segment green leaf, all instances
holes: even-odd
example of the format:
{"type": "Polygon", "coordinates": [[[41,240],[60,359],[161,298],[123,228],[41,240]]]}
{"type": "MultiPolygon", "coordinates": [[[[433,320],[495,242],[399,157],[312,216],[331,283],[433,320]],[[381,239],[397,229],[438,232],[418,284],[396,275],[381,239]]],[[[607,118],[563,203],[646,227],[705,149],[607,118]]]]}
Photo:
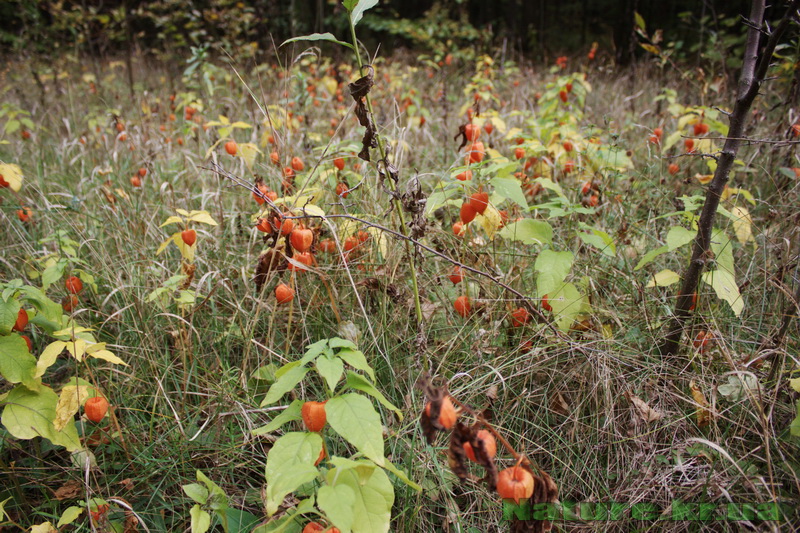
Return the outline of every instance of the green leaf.
{"type": "Polygon", "coordinates": [[[652,287],[656,286],[663,287],[669,286],[676,283],[680,280],[680,275],[673,271],[668,269],[666,269],[654,274],[648,283],[647,283],[646,287],[652,287]]]}
{"type": "Polygon", "coordinates": [[[722,230],[714,230],[711,239],[711,248],[714,253],[717,268],[725,270],[735,277],[734,261],[733,254],[733,247],[729,238],[722,230]]]}
{"type": "MultiPolygon", "coordinates": [[[[563,191],[563,190],[559,184],[554,182],[548,178],[537,178],[532,181],[540,184],[544,188],[552,191],[556,193],[560,197],[566,200],[566,196],[563,191]]],[[[535,209],[535,206],[530,208],[535,209]]]]}
{"type": "Polygon", "coordinates": [[[56,445],[64,447],[71,452],[82,449],[74,421],[69,421],[61,432],[56,431],[53,423],[56,417],[56,407],[58,400],[58,396],[53,390],[46,386],[40,386],[35,391],[22,386],[17,386],[9,392],[5,400],[6,404],[2,416],[2,423],[5,427],[14,437],[26,440],[40,436],[47,439],[56,445]]]}
{"type": "Polygon", "coordinates": [[[790,387],[796,392],[800,392],[800,377],[789,380],[790,387]]]}
{"type": "Polygon", "coordinates": [[[693,241],[697,233],[696,231],[691,231],[681,226],[674,226],[669,229],[666,240],[668,251],[672,251],[685,245],[693,241]]]}
{"type": "Polygon", "coordinates": [[[66,260],[63,259],[56,262],[44,270],[41,280],[42,282],[42,288],[45,292],[54,283],[58,281],[63,275],[67,264],[66,260]]]}
{"type": "Polygon", "coordinates": [[[262,519],[249,512],[238,509],[228,509],[226,513],[228,524],[228,533],[249,533],[253,531],[253,529],[262,519]]]}
{"type": "Polygon", "coordinates": [[[338,337],[333,337],[328,340],[328,344],[332,349],[336,350],[342,348],[353,350],[358,350],[356,344],[349,340],[338,337]]]}
{"type": "Polygon", "coordinates": [[[10,497],[0,502],[0,522],[6,521],[5,520],[7,516],[8,516],[5,510],[5,504],[9,502],[12,498],[10,497]]]}
{"type": "Polygon", "coordinates": [[[744,307],[744,302],[741,296],[733,274],[723,269],[716,269],[718,270],[708,271],[702,274],[701,280],[712,287],[719,298],[727,302],[736,316],[739,317],[744,307]]]}
{"type": "Polygon", "coordinates": [[[318,373],[326,382],[331,392],[334,392],[338,383],[341,379],[344,369],[344,364],[342,360],[337,357],[331,357],[321,356],[316,359],[316,368],[318,373]]]}
{"type": "Polygon", "coordinates": [[[328,32],[324,33],[315,33],[303,36],[292,38],[285,41],[279,46],[283,46],[293,42],[304,41],[317,41],[321,40],[326,41],[333,42],[353,50],[353,46],[349,43],[337,39],[333,34],[328,32]]]}
{"type": "Polygon", "coordinates": [[[278,429],[288,422],[302,419],[301,411],[304,400],[296,399],[284,410],[271,421],[267,425],[257,428],[252,431],[252,435],[256,436],[270,433],[278,429]]]}
{"type": "Polygon", "coordinates": [[[328,484],[334,486],[345,485],[351,488],[355,497],[353,508],[352,533],[384,533],[389,531],[391,515],[391,509],[394,502],[394,492],[392,484],[385,472],[379,468],[368,471],[353,469],[342,471],[338,469],[333,469],[328,472],[327,477],[328,484]]]}
{"type": "Polygon", "coordinates": [[[198,483],[190,483],[182,486],[184,492],[193,500],[197,503],[203,505],[207,502],[209,494],[208,489],[204,486],[198,483]]]}
{"type": "Polygon", "coordinates": [[[319,507],[337,528],[343,533],[350,533],[353,520],[353,513],[352,509],[355,502],[355,495],[353,489],[345,484],[339,484],[335,486],[326,485],[320,488],[317,494],[317,504],[319,507]]]}
{"type": "Polygon", "coordinates": [[[326,404],[327,421],[334,430],[368,458],[380,466],[384,465],[384,447],[382,426],[380,418],[369,400],[364,396],[353,393],[349,393],[330,399],[326,404]]]}
{"type": "Polygon", "coordinates": [[[553,233],[553,228],[548,222],[540,220],[528,219],[527,218],[507,225],[500,230],[499,234],[502,238],[513,241],[520,241],[527,245],[552,243],[553,233]]]}
{"type": "Polygon", "coordinates": [[[285,496],[298,488],[302,485],[315,479],[319,473],[314,465],[320,454],[323,446],[322,437],[316,433],[302,432],[291,432],[278,439],[268,453],[266,468],[266,505],[268,517],[274,515],[277,511],[285,496]]]}
{"type": "MultiPolygon", "coordinates": [[[[347,363],[347,364],[356,369],[365,372],[374,380],[375,378],[373,369],[368,363],[364,354],[359,350],[355,349],[345,348],[337,352],[336,355],[347,363]]],[[[334,347],[332,342],[330,347],[334,347]]]]}
{"type": "Polygon", "coordinates": [[[538,255],[533,268],[538,272],[537,281],[537,293],[540,297],[544,295],[552,292],[561,286],[564,280],[569,273],[574,259],[573,253],[568,251],[558,252],[551,250],[544,250],[538,255]]]}
{"type": "Polygon", "coordinates": [[[36,371],[36,360],[34,356],[30,354],[25,340],[19,334],[13,333],[9,335],[0,336],[0,375],[7,381],[11,383],[24,383],[36,389],[34,381],[36,371]]]}
{"type": "Polygon", "coordinates": [[[280,370],[276,373],[277,379],[270,388],[261,404],[262,407],[276,402],[285,394],[293,389],[298,383],[304,379],[309,369],[303,366],[293,366],[287,371],[279,376],[280,370]]]}
{"type": "Polygon", "coordinates": [[[5,300],[0,299],[0,335],[8,335],[12,330],[15,324],[21,307],[18,301],[13,298],[9,298],[5,300]]]}
{"type": "Polygon", "coordinates": [[[576,287],[570,283],[564,283],[558,290],[548,294],[548,303],[552,307],[557,326],[563,331],[569,331],[577,316],[588,311],[589,306],[585,297],[581,295],[576,287]]]}
{"type": "Polygon", "coordinates": [[[328,343],[329,343],[328,339],[323,339],[308,346],[304,355],[299,361],[301,365],[306,365],[312,361],[321,354],[331,355],[332,353],[328,343]]]}
{"type": "Polygon", "coordinates": [[[57,524],[57,527],[60,528],[73,522],[84,512],[84,508],[77,506],[71,506],[64,511],[61,516],[57,524]]]}
{"type": "Polygon", "coordinates": [[[197,503],[190,509],[191,523],[191,533],[205,533],[210,527],[211,517],[208,512],[204,511],[197,503]]]}
{"type": "Polygon", "coordinates": [[[578,231],[578,235],[581,240],[588,245],[594,246],[607,256],[614,257],[616,254],[616,246],[611,236],[605,232],[588,226],[583,223],[584,229],[583,231],[578,231]]]}
{"type": "Polygon", "coordinates": [[[796,416],[792,421],[790,427],[790,434],[795,437],[800,437],[800,400],[798,400],[796,404],[796,416]]]}
{"type": "Polygon", "coordinates": [[[402,412],[395,406],[369,381],[363,376],[350,371],[347,371],[346,385],[351,388],[364,392],[372,396],[387,408],[395,412],[401,422],[403,418],[402,412]]]}
{"type": "Polygon", "coordinates": [[[423,488],[409,478],[404,471],[400,470],[397,466],[390,462],[391,461],[386,460],[383,465],[385,469],[391,472],[407,485],[413,489],[420,492],[423,488]]]}
{"type": "Polygon", "coordinates": [[[528,208],[528,204],[520,183],[517,179],[495,177],[489,180],[489,182],[494,188],[495,193],[498,194],[504,198],[508,199],[526,209],[528,208]]]}
{"type": "Polygon", "coordinates": [[[633,271],[637,271],[639,270],[651,262],[657,257],[669,251],[668,246],[663,246],[653,250],[647,252],[639,261],[633,271]]]}
{"type": "Polygon", "coordinates": [[[352,9],[348,9],[350,12],[350,16],[351,24],[354,28],[358,24],[362,17],[364,12],[374,7],[378,4],[378,0],[358,0],[352,9]]]}

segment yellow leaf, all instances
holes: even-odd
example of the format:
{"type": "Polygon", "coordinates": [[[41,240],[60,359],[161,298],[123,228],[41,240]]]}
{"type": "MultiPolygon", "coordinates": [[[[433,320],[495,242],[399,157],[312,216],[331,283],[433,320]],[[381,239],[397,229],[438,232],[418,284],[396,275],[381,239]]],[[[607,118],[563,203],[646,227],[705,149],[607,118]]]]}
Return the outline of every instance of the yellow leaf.
{"type": "Polygon", "coordinates": [[[211,216],[208,211],[192,211],[188,216],[188,220],[194,222],[205,224],[212,226],[217,226],[218,224],[211,216]]]}
{"type": "Polygon", "coordinates": [[[21,188],[23,177],[22,171],[18,165],[14,164],[0,164],[0,174],[5,182],[9,184],[10,188],[17,193],[21,188]]]}
{"type": "Polygon", "coordinates": [[[110,351],[109,350],[101,349],[91,353],[87,353],[88,356],[104,360],[113,364],[116,364],[124,366],[129,366],[125,362],[110,351]]]}
{"type": "Polygon", "coordinates": [[[336,89],[338,88],[338,83],[335,79],[327,75],[322,78],[321,83],[325,88],[327,90],[328,94],[332,96],[336,93],[336,89]]]}
{"type": "Polygon", "coordinates": [[[31,526],[31,530],[30,533],[57,533],[57,531],[50,522],[45,522],[38,525],[31,526]]]}
{"type": "Polygon", "coordinates": [[[377,228],[370,226],[366,230],[370,235],[372,240],[376,245],[383,259],[387,259],[388,249],[388,240],[385,235],[384,232],[377,228]]]}
{"type": "Polygon", "coordinates": [[[502,154],[497,150],[493,148],[486,148],[487,161],[488,160],[494,160],[498,159],[503,158],[502,154]]]}
{"type": "Polygon", "coordinates": [[[60,330],[54,332],[51,334],[55,337],[60,337],[77,338],[81,334],[87,332],[93,331],[93,328],[79,327],[70,327],[60,330]]]}
{"type": "Polygon", "coordinates": [[[656,46],[652,45],[648,43],[640,43],[640,46],[649,52],[655,55],[660,56],[660,49],[656,46]]]}
{"type": "Polygon", "coordinates": [[[696,173],[694,177],[699,183],[704,185],[709,183],[713,178],[713,174],[703,175],[696,173]]]}
{"type": "Polygon", "coordinates": [[[676,283],[680,280],[680,276],[676,272],[666,269],[659,272],[652,276],[650,280],[646,286],[648,288],[657,286],[662,287],[669,286],[676,283]]]}
{"type": "Polygon", "coordinates": [[[252,172],[253,170],[253,165],[257,156],[257,154],[262,153],[255,144],[251,143],[245,143],[243,144],[239,144],[239,154],[242,158],[248,168],[252,172]]]}
{"type": "Polygon", "coordinates": [[[175,210],[178,214],[183,216],[186,217],[190,216],[190,213],[183,209],[179,208],[175,210]]]}
{"type": "Polygon", "coordinates": [[[794,378],[796,379],[791,379],[789,382],[790,386],[794,391],[799,392],[800,392],[800,378],[794,378]]]}
{"type": "Polygon", "coordinates": [[[252,126],[247,123],[241,121],[237,121],[232,124],[231,125],[232,128],[245,129],[252,128],[252,126]]]}
{"type": "Polygon", "coordinates": [[[163,242],[161,244],[157,250],[156,256],[162,253],[173,239],[174,238],[170,237],[163,242]]]}
{"type": "Polygon", "coordinates": [[[705,427],[710,423],[711,417],[710,411],[708,410],[709,404],[703,393],[695,381],[691,380],[690,385],[691,393],[694,400],[700,407],[696,412],[697,423],[699,427],[705,427]]]}
{"type": "Polygon", "coordinates": [[[81,362],[86,351],[87,343],[84,339],[78,339],[66,343],[66,347],[69,352],[75,357],[78,362],[81,362]]]}
{"type": "Polygon", "coordinates": [[[318,205],[308,203],[300,207],[295,207],[291,209],[292,213],[293,213],[299,216],[307,215],[308,216],[313,216],[324,217],[325,213],[318,205]]]}
{"type": "Polygon", "coordinates": [[[517,138],[521,136],[522,130],[519,128],[516,127],[509,129],[504,139],[507,140],[513,141],[517,139],[517,138]]]}
{"type": "Polygon", "coordinates": [[[195,251],[197,244],[197,242],[191,246],[186,245],[183,240],[181,236],[181,232],[177,232],[170,237],[179,249],[183,258],[188,262],[193,262],[195,251]]]}
{"type": "Polygon", "coordinates": [[[55,431],[61,431],[73,418],[83,403],[90,395],[90,387],[83,385],[78,386],[72,385],[63,387],[56,406],[56,416],[54,422],[55,431]]]}
{"type": "Polygon", "coordinates": [[[37,363],[37,369],[34,377],[37,378],[43,376],[47,369],[54,364],[57,359],[58,355],[60,355],[66,347],[67,343],[63,341],[54,341],[46,347],[41,354],[37,363]]]}
{"type": "Polygon", "coordinates": [[[178,216],[171,216],[163,222],[159,227],[163,227],[174,223],[183,223],[183,218],[182,218],[178,216]]]}
{"type": "Polygon", "coordinates": [[[752,222],[749,212],[746,208],[737,206],[731,208],[731,212],[736,218],[733,223],[734,232],[740,243],[744,244],[753,239],[751,226],[752,222]]]}
{"type": "Polygon", "coordinates": [[[489,240],[493,239],[495,234],[502,224],[502,219],[497,209],[493,205],[489,204],[483,214],[479,214],[475,217],[479,223],[484,229],[489,240]]]}
{"type": "Polygon", "coordinates": [[[222,115],[220,115],[219,114],[218,119],[221,124],[228,125],[230,125],[230,121],[229,120],[226,116],[222,115]]]}

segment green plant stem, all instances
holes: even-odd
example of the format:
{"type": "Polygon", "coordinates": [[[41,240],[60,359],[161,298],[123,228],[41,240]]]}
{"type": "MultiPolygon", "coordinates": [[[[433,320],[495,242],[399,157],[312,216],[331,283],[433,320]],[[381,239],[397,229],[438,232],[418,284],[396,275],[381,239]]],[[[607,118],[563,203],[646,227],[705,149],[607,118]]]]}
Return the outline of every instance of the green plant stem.
{"type": "MultiPolygon", "coordinates": [[[[416,263],[410,242],[405,240],[405,246],[406,252],[409,258],[415,307],[415,314],[417,321],[417,326],[420,327],[423,321],[423,317],[420,298],[416,267],[416,263]]],[[[351,37],[359,69],[359,73],[363,75],[363,63],[361,58],[354,25],[350,22],[351,37]]],[[[395,197],[392,200],[399,218],[400,224],[400,230],[403,236],[407,236],[407,231],[405,219],[403,212],[403,207],[400,201],[395,197]]],[[[378,147],[381,157],[381,161],[384,165],[384,170],[388,173],[386,166],[387,157],[381,135],[376,130],[376,138],[378,147]]],[[[370,116],[374,117],[370,96],[367,94],[365,98],[366,105],[370,116]]],[[[389,179],[392,192],[396,192],[397,188],[397,184],[391,179],[389,179]]],[[[427,358],[423,363],[424,369],[428,370],[427,358]]]]}

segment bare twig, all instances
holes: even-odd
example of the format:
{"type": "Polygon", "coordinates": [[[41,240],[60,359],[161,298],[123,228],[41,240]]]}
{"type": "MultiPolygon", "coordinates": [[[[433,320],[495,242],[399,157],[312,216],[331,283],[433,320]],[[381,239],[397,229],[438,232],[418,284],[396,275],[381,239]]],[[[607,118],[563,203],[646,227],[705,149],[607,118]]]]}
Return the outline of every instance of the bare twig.
{"type": "MultiPolygon", "coordinates": [[[[793,0],[783,18],[771,33],[763,50],[759,55],[760,30],[751,26],[748,32],[737,96],[733,111],[730,117],[729,135],[720,154],[716,171],[707,191],[705,200],[698,224],[698,233],[694,242],[690,264],[685,272],[672,318],[668,321],[668,327],[663,344],[659,348],[662,355],[673,356],[678,352],[685,323],[689,316],[692,303],[692,296],[696,289],[709,256],[712,229],[723,191],[729,179],[729,175],[742,140],[746,121],[750,109],[768,70],[775,48],[791,22],[800,0],[793,0]]],[[[759,29],[763,23],[766,0],[752,0],[749,19],[759,29]]]]}

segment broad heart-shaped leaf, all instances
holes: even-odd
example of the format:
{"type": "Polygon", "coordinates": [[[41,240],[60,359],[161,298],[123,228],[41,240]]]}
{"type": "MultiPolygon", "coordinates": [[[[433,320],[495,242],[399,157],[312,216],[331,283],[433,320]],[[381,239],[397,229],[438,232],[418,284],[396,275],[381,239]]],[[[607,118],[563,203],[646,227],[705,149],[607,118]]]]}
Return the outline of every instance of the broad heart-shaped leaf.
{"type": "Polygon", "coordinates": [[[9,183],[10,188],[15,192],[19,192],[20,191],[23,179],[23,174],[19,166],[15,164],[0,164],[0,175],[2,175],[5,182],[9,183]]]}
{"type": "Polygon", "coordinates": [[[262,520],[258,517],[249,512],[240,509],[228,508],[225,513],[227,518],[228,533],[248,533],[252,532],[254,527],[262,520]]]}
{"type": "Polygon", "coordinates": [[[657,273],[651,277],[646,286],[648,288],[657,286],[664,287],[677,283],[680,279],[680,275],[673,271],[668,269],[666,269],[657,273]]]}
{"type": "Polygon", "coordinates": [[[57,524],[57,527],[60,528],[73,522],[84,512],[84,508],[77,506],[71,506],[64,511],[61,516],[57,524]]]}
{"type": "Polygon", "coordinates": [[[728,303],[736,316],[739,317],[744,307],[744,302],[741,296],[733,274],[721,268],[715,270],[704,272],[701,277],[702,281],[711,286],[715,291],[718,297],[728,303]]]}
{"type": "Polygon", "coordinates": [[[669,229],[666,240],[667,242],[668,251],[672,251],[685,245],[691,242],[695,239],[697,232],[689,230],[681,226],[674,226],[669,229]]]}
{"type": "Polygon", "coordinates": [[[24,339],[16,333],[13,333],[8,335],[0,336],[0,376],[10,383],[25,383],[29,384],[35,388],[33,384],[36,373],[36,360],[34,356],[29,353],[27,345],[24,339]]]}
{"type": "Polygon", "coordinates": [[[538,272],[537,279],[537,294],[541,297],[552,292],[561,286],[564,280],[569,273],[574,259],[573,253],[568,251],[560,252],[549,250],[544,250],[538,255],[533,268],[538,272]]]}
{"type": "Polygon", "coordinates": [[[504,227],[499,231],[499,235],[504,239],[523,242],[525,244],[547,244],[552,242],[553,234],[553,228],[548,222],[540,220],[526,219],[528,218],[509,224],[504,227]]]}
{"type": "Polygon", "coordinates": [[[712,234],[711,241],[711,246],[718,268],[726,270],[734,277],[734,268],[733,249],[731,241],[724,231],[715,229],[712,234]]]}
{"type": "Polygon", "coordinates": [[[653,261],[658,256],[668,252],[669,250],[668,246],[662,246],[658,248],[650,251],[645,254],[639,261],[635,267],[633,271],[637,271],[653,261]]]}
{"type": "MultiPolygon", "coordinates": [[[[359,350],[355,349],[355,344],[352,350],[350,347],[339,350],[335,354],[350,366],[358,370],[360,370],[368,374],[371,379],[375,380],[374,371],[368,363],[364,354],[359,350]]],[[[333,343],[331,339],[331,347],[334,348],[333,343]]]]}
{"type": "Polygon", "coordinates": [[[291,432],[278,439],[268,453],[266,468],[266,505],[268,517],[274,515],[286,495],[292,492],[302,485],[311,481],[317,477],[318,471],[314,465],[320,454],[323,445],[322,438],[319,434],[306,432],[291,432]]]}
{"type": "Polygon", "coordinates": [[[353,514],[352,533],[384,533],[390,530],[391,509],[394,502],[394,492],[393,487],[386,473],[380,469],[366,471],[351,468],[343,471],[335,468],[328,472],[327,477],[328,484],[334,486],[345,485],[351,488],[355,497],[352,509],[353,514]]]}
{"type": "Polygon", "coordinates": [[[205,511],[196,503],[190,510],[191,522],[191,533],[205,533],[209,529],[211,521],[211,517],[209,513],[205,511]]]}
{"type": "Polygon", "coordinates": [[[502,178],[496,177],[489,180],[489,182],[494,188],[495,193],[519,205],[525,209],[529,207],[525,196],[522,190],[519,180],[511,178],[502,178]]]}
{"type": "Polygon", "coordinates": [[[74,420],[74,416],[88,397],[94,392],[94,388],[86,385],[67,385],[62,388],[56,408],[56,417],[53,424],[56,431],[61,431],[69,423],[74,420]]]}
{"type": "Polygon", "coordinates": [[[585,228],[577,233],[581,240],[588,245],[594,246],[607,256],[614,257],[616,254],[616,246],[610,235],[603,231],[596,229],[584,224],[581,225],[585,228]]]}
{"type": "Polygon", "coordinates": [[[207,502],[208,506],[215,511],[226,510],[228,506],[228,500],[227,496],[221,487],[219,486],[199,470],[196,470],[196,479],[205,485],[209,492],[209,496],[207,502]]]}
{"type": "Polygon", "coordinates": [[[270,433],[281,427],[285,424],[289,422],[302,419],[302,407],[304,400],[296,399],[284,410],[266,425],[252,430],[252,435],[256,436],[270,433]]]}
{"type": "Polygon", "coordinates": [[[22,386],[18,386],[11,390],[5,400],[6,404],[2,416],[2,423],[13,436],[20,439],[30,439],[40,436],[47,439],[57,446],[62,446],[71,452],[81,449],[81,445],[74,422],[70,421],[63,430],[59,432],[54,429],[53,422],[56,417],[56,407],[58,400],[58,396],[53,390],[46,386],[40,386],[35,391],[22,386]]]}
{"type": "Polygon", "coordinates": [[[202,485],[198,483],[190,483],[182,486],[183,491],[194,501],[199,504],[205,504],[209,496],[209,492],[207,488],[202,485]]]}
{"type": "Polygon", "coordinates": [[[337,528],[343,533],[350,533],[353,520],[353,508],[355,501],[355,495],[353,489],[345,484],[339,484],[335,486],[326,485],[321,487],[317,494],[317,503],[319,507],[337,528]]]}
{"type": "Polygon", "coordinates": [[[21,307],[18,301],[13,298],[9,298],[6,300],[0,299],[0,335],[8,335],[12,330],[18,317],[18,314],[21,307]]]}
{"type": "MultiPolygon", "coordinates": [[[[304,379],[309,369],[303,366],[296,365],[290,368],[284,373],[280,375],[270,388],[261,404],[262,407],[273,403],[277,401],[286,393],[293,389],[298,383],[304,379]]],[[[297,362],[289,364],[295,364],[297,362]]]]}
{"type": "Polygon", "coordinates": [[[54,283],[62,277],[67,264],[66,260],[62,259],[62,260],[57,261],[48,267],[43,271],[41,280],[42,282],[42,289],[46,291],[54,283]]]}
{"type": "Polygon", "coordinates": [[[338,383],[341,379],[344,369],[344,364],[342,360],[337,357],[333,357],[321,356],[316,359],[316,368],[318,373],[326,382],[331,392],[334,392],[338,383]]]}
{"type": "Polygon", "coordinates": [[[378,0],[357,0],[356,4],[349,10],[351,15],[351,22],[352,26],[356,26],[363,16],[364,12],[374,7],[378,4],[378,0]]]}
{"type": "Polygon", "coordinates": [[[43,328],[49,333],[61,327],[65,322],[63,310],[60,304],[53,301],[44,294],[40,289],[29,286],[23,286],[20,290],[25,301],[31,304],[36,309],[37,313],[31,320],[31,322],[43,328]]]}
{"type": "Polygon", "coordinates": [[[326,353],[328,356],[332,353],[328,344],[328,339],[323,339],[307,346],[306,351],[302,358],[299,361],[301,365],[305,365],[312,361],[321,354],[326,353]]]}
{"type": "Polygon", "coordinates": [[[194,210],[189,213],[187,220],[212,226],[218,226],[218,224],[211,216],[208,211],[202,210],[194,210]]]}
{"type": "Polygon", "coordinates": [[[303,41],[317,41],[322,40],[336,43],[351,49],[353,51],[353,46],[349,43],[342,41],[338,40],[332,33],[327,32],[325,33],[315,33],[303,36],[301,36],[289,39],[283,42],[280,46],[283,46],[287,44],[292,42],[303,41]]]}
{"type": "Polygon", "coordinates": [[[554,291],[548,295],[548,303],[552,307],[556,322],[558,328],[565,332],[569,330],[577,315],[588,312],[588,303],[573,284],[569,283],[564,283],[558,290],[554,291]]]}
{"type": "Polygon", "coordinates": [[[384,446],[382,426],[380,418],[370,401],[364,396],[354,393],[350,393],[327,400],[325,411],[327,415],[327,421],[334,430],[368,458],[380,466],[384,465],[384,446]]]}
{"type": "Polygon", "coordinates": [[[387,408],[395,412],[395,413],[401,422],[403,418],[402,412],[395,406],[369,381],[363,376],[350,371],[347,371],[346,385],[351,388],[364,392],[372,396],[387,408]]]}
{"type": "Polygon", "coordinates": [[[39,377],[43,376],[47,369],[54,364],[58,357],[67,346],[67,342],[57,340],[48,345],[42,352],[36,365],[36,370],[35,377],[39,377]]]}

